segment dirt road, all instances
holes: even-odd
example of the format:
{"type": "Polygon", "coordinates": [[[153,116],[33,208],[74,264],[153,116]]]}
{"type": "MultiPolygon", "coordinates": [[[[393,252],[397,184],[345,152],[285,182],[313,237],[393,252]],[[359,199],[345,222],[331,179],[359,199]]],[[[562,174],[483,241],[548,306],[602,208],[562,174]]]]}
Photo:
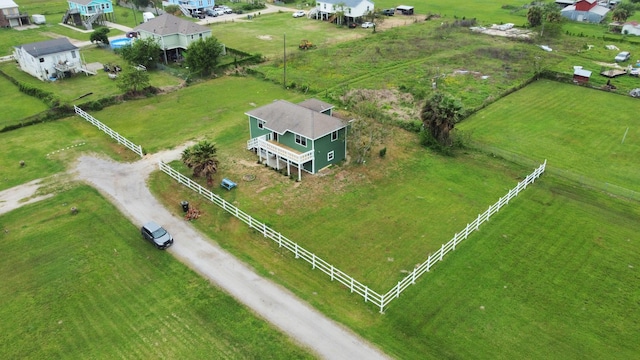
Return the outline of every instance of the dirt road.
{"type": "Polygon", "coordinates": [[[207,239],[180,217],[174,216],[161,205],[146,187],[146,180],[151,171],[156,170],[158,160],[169,161],[179,158],[182,148],[146,157],[142,160],[129,164],[118,163],[114,161],[85,156],[80,158],[76,165],[76,177],[91,184],[112,202],[136,225],[152,219],[164,225],[174,236],[176,242],[168,251],[181,261],[224,290],[302,345],[308,348],[322,358],[329,359],[386,359],[385,355],[346,328],[328,319],[284,288],[257,275],[254,271],[207,239]]]}

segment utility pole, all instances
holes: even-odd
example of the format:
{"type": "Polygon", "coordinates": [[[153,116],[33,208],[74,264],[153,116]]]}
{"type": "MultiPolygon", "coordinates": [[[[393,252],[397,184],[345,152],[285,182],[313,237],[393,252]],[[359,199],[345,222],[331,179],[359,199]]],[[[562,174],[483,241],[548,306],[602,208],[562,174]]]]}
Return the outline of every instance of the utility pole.
{"type": "Polygon", "coordinates": [[[285,90],[286,88],[286,34],[285,32],[283,39],[283,53],[284,57],[283,74],[283,83],[285,90]]]}

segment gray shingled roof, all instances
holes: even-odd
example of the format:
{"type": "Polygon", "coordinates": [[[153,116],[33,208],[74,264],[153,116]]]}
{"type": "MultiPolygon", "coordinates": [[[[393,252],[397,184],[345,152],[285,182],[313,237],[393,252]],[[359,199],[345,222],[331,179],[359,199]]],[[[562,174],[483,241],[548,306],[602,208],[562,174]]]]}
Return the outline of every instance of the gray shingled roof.
{"type": "Polygon", "coordinates": [[[331,109],[335,106],[333,105],[314,98],[312,98],[299,103],[297,104],[299,105],[309,109],[320,112],[326,111],[327,109],[331,109]]]}
{"type": "Polygon", "coordinates": [[[278,100],[269,104],[245,113],[248,115],[264,121],[266,128],[282,135],[288,131],[305,137],[314,140],[322,137],[332,132],[347,126],[341,119],[321,113],[299,105],[294,104],[284,100],[278,100]]]}
{"type": "Polygon", "coordinates": [[[74,50],[79,48],[69,42],[68,38],[59,38],[57,39],[33,43],[24,44],[17,47],[23,49],[32,56],[37,57],[44,55],[52,54],[74,50]]]}
{"type": "Polygon", "coordinates": [[[352,8],[356,7],[364,0],[319,0],[325,3],[337,5],[340,4],[344,4],[345,7],[349,7],[352,8]]]}
{"type": "MultiPolygon", "coordinates": [[[[93,0],[71,0],[71,2],[82,5],[89,5],[93,0]]],[[[98,5],[103,3],[102,2],[97,2],[94,4],[98,5]]]]}
{"type": "Polygon", "coordinates": [[[143,31],[160,35],[184,34],[185,35],[201,33],[209,31],[211,30],[204,26],[185,20],[179,18],[171,14],[165,13],[138,26],[133,29],[135,31],[143,31]]]}

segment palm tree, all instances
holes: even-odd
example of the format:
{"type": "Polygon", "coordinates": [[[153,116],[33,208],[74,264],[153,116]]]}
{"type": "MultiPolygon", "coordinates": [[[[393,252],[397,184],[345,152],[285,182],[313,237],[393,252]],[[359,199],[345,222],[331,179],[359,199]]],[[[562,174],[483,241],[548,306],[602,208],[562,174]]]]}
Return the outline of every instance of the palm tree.
{"type": "Polygon", "coordinates": [[[213,182],[213,176],[217,171],[219,162],[216,156],[217,149],[216,149],[215,145],[204,139],[195,145],[184,150],[181,158],[183,162],[188,168],[193,169],[193,177],[206,177],[208,186],[211,186],[213,182]]]}

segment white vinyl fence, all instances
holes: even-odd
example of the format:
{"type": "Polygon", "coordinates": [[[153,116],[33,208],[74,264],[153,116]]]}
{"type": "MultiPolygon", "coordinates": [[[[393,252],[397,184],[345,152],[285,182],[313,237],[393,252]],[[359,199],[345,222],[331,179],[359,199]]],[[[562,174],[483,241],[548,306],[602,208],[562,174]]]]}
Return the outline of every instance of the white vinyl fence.
{"type": "Polygon", "coordinates": [[[455,249],[458,244],[476,230],[483,222],[488,221],[491,216],[496,213],[530,184],[534,182],[545,171],[546,161],[508,193],[470,223],[437,251],[429,256],[425,262],[418,266],[394,287],[385,294],[381,295],[342,271],[295,243],[239,209],[230,203],[176,171],[168,165],[160,161],[159,164],[160,170],[167,174],[182,184],[191,189],[220,207],[276,243],[279,247],[283,247],[292,252],[296,258],[300,258],[308,262],[315,269],[319,269],[330,277],[332,281],[336,280],[364,298],[365,302],[370,302],[378,306],[382,314],[386,306],[394,299],[400,296],[402,292],[416,281],[420,276],[429,271],[434,264],[443,259],[444,255],[455,249]]]}
{"type": "Polygon", "coordinates": [[[74,105],[74,109],[77,114],[94,125],[114,139],[119,143],[125,146],[141,157],[145,156],[143,155],[142,145],[137,145],[127,139],[111,129],[107,126],[80,108],[74,105]]]}

